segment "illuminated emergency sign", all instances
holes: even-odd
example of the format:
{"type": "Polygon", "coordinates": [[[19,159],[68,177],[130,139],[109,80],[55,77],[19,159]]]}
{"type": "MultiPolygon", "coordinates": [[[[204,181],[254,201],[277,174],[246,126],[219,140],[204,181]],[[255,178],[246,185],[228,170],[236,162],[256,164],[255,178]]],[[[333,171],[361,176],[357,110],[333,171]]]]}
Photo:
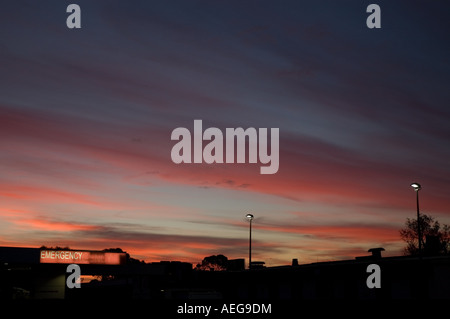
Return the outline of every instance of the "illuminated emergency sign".
{"type": "Polygon", "coordinates": [[[63,250],[40,250],[40,263],[50,263],[73,264],[92,264],[115,265],[119,265],[124,263],[126,259],[125,253],[100,252],[98,251],[85,251],[63,250]]]}

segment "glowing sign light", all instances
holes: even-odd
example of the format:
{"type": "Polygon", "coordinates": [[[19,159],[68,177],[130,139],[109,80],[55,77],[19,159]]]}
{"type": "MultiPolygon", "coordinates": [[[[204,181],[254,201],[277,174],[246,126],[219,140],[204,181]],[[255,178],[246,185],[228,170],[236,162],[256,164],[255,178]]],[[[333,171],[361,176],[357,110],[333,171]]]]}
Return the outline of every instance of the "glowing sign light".
{"type": "Polygon", "coordinates": [[[125,253],[98,252],[94,251],[83,251],[61,250],[40,250],[40,263],[50,263],[73,264],[92,264],[115,265],[119,265],[124,263],[126,259],[125,253]]]}

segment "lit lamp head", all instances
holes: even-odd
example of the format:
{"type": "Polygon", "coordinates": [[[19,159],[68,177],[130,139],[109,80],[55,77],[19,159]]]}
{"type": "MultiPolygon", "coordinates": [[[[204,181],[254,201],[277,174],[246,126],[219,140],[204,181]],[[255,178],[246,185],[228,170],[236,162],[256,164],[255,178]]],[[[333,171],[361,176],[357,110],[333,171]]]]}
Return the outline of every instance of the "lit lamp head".
{"type": "Polygon", "coordinates": [[[254,216],[251,214],[247,214],[246,217],[249,221],[253,220],[254,216]]]}
{"type": "Polygon", "coordinates": [[[411,184],[411,187],[413,187],[415,191],[419,191],[421,189],[421,185],[418,183],[415,182],[411,184]]]}

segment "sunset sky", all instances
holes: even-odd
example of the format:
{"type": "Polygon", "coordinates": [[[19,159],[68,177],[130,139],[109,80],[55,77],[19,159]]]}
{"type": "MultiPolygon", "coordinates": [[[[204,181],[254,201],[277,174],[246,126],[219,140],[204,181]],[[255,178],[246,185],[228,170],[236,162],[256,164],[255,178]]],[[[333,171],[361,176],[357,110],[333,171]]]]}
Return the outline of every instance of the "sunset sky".
{"type": "Polygon", "coordinates": [[[208,255],[223,254],[230,258],[248,258],[248,224],[244,215],[253,213],[253,260],[264,260],[268,266],[290,264],[293,257],[301,263],[347,259],[367,254],[368,248],[385,247],[384,256],[401,255],[404,244],[398,235],[407,218],[416,217],[415,194],[411,182],[421,182],[420,209],[443,223],[450,224],[450,1],[205,1],[47,1],[2,1],[0,15],[0,246],[68,246],[74,249],[99,249],[120,247],[136,258],[151,261],[178,260],[196,264],[208,255]],[[260,164],[173,164],[171,132],[179,126],[193,131],[194,119],[202,119],[204,128],[279,128],[280,165],[277,174],[260,175],[260,164]],[[68,29],[66,7],[73,2],[81,7],[81,29],[68,29]],[[381,7],[381,29],[368,29],[366,7],[373,2],[381,7]]]}

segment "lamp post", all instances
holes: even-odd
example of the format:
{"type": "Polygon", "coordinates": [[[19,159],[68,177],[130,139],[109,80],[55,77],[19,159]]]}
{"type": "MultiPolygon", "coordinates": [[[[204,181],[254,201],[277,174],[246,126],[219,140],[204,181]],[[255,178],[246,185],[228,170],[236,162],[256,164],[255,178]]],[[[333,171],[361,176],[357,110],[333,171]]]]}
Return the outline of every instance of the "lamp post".
{"type": "Polygon", "coordinates": [[[418,183],[415,182],[410,185],[412,186],[416,193],[416,197],[417,217],[417,222],[418,242],[418,251],[419,257],[421,257],[422,241],[421,242],[422,235],[421,237],[420,221],[419,202],[419,190],[421,190],[421,185],[418,183]]]}
{"type": "Polygon", "coordinates": [[[251,249],[252,239],[251,241],[252,235],[252,221],[254,217],[252,214],[248,214],[246,215],[247,221],[248,219],[250,224],[249,231],[249,271],[251,268],[251,249]]]}

